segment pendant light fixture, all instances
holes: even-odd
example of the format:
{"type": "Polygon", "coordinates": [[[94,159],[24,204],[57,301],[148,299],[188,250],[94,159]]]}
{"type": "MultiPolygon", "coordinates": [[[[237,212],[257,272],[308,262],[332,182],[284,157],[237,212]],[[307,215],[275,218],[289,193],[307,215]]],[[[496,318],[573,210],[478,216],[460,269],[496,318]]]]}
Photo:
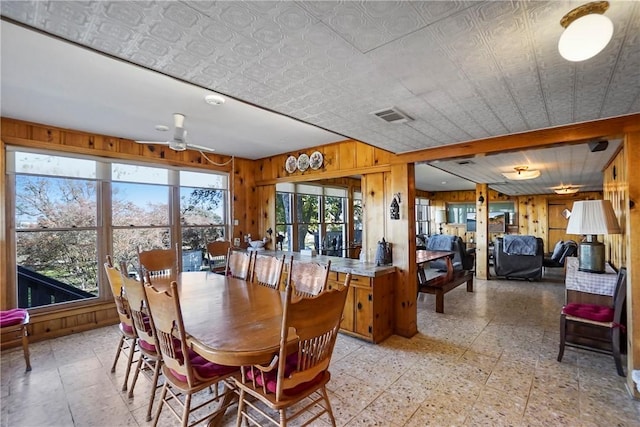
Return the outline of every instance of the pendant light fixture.
{"type": "Polygon", "coordinates": [[[561,195],[565,195],[574,194],[578,192],[579,191],[578,187],[566,186],[562,186],[554,189],[554,192],[561,195]]]}
{"type": "Polygon", "coordinates": [[[613,24],[609,18],[604,16],[604,12],[609,8],[609,1],[598,1],[588,3],[572,10],[563,17],[560,22],[561,26],[565,28],[559,40],[558,49],[562,57],[569,61],[576,62],[583,61],[593,57],[605,48],[611,39],[613,34],[613,24]]]}
{"type": "Polygon", "coordinates": [[[533,179],[539,177],[541,173],[540,170],[529,170],[528,166],[516,166],[514,168],[515,172],[503,172],[502,175],[506,178],[512,180],[524,180],[533,179]]]}

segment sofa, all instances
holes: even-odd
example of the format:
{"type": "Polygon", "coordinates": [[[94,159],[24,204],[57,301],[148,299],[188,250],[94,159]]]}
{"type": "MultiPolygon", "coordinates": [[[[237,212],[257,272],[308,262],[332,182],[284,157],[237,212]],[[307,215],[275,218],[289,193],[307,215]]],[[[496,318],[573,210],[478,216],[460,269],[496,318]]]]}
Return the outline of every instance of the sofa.
{"type": "Polygon", "coordinates": [[[497,238],[494,243],[494,268],[496,276],[508,278],[514,278],[532,280],[539,280],[542,278],[544,251],[543,240],[539,237],[520,235],[507,235],[503,238],[497,238]]]}
{"type": "Polygon", "coordinates": [[[543,267],[564,267],[566,258],[569,257],[576,256],[578,249],[578,245],[575,241],[571,240],[564,241],[560,240],[556,244],[552,253],[548,254],[544,257],[543,262],[543,267]]]}
{"type": "MultiPolygon", "coordinates": [[[[452,261],[454,270],[472,270],[474,266],[474,252],[466,250],[466,245],[462,239],[458,236],[438,234],[429,237],[426,243],[426,249],[436,251],[453,251],[454,255],[452,261]]],[[[437,260],[430,263],[430,268],[445,271],[446,269],[446,260],[437,260]]]]}

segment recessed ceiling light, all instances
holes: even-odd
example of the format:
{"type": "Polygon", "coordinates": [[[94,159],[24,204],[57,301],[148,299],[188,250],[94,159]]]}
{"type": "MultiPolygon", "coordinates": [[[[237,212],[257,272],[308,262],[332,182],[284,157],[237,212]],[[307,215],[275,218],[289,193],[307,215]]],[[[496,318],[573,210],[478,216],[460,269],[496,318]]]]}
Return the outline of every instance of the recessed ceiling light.
{"type": "Polygon", "coordinates": [[[204,96],[204,98],[205,102],[210,105],[221,105],[225,103],[225,98],[219,95],[211,94],[204,96]]]}
{"type": "Polygon", "coordinates": [[[160,124],[155,126],[155,130],[160,131],[167,131],[169,130],[168,126],[160,124]]]}
{"type": "Polygon", "coordinates": [[[443,185],[448,183],[446,182],[448,181],[442,181],[441,184],[443,184],[443,185]]]}

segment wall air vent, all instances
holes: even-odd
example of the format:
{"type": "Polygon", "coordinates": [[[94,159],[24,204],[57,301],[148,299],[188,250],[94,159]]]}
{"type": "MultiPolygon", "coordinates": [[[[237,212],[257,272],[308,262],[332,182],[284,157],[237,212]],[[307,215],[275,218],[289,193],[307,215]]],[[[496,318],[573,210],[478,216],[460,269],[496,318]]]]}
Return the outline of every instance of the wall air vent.
{"type": "Polygon", "coordinates": [[[377,111],[370,113],[385,121],[389,123],[405,123],[413,120],[412,118],[401,111],[394,107],[389,107],[391,108],[386,108],[382,110],[377,111]]]}

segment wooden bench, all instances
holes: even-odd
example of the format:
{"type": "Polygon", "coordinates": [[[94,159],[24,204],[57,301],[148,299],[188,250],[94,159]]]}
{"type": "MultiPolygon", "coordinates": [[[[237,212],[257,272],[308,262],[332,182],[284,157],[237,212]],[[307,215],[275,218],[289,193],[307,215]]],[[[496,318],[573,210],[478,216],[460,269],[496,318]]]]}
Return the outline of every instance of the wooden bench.
{"type": "Polygon", "coordinates": [[[430,274],[419,266],[418,271],[418,292],[434,294],[436,298],[436,313],[444,313],[444,295],[451,290],[464,283],[467,285],[467,292],[473,292],[473,272],[466,270],[461,270],[450,272],[430,274]]]}

